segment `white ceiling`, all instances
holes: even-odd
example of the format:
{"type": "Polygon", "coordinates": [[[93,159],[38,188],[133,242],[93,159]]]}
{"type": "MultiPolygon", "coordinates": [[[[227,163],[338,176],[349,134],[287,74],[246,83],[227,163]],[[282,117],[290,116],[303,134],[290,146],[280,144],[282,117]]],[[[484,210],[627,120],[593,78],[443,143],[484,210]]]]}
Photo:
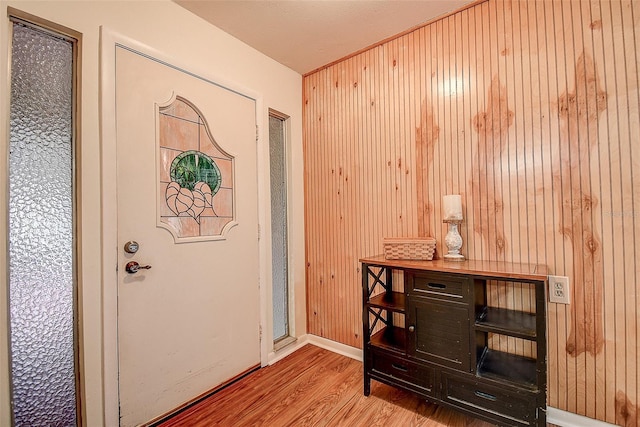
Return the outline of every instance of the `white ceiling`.
{"type": "Polygon", "coordinates": [[[478,0],[249,0],[173,0],[178,4],[268,56],[301,74],[307,73],[440,16],[456,10],[478,0]]]}

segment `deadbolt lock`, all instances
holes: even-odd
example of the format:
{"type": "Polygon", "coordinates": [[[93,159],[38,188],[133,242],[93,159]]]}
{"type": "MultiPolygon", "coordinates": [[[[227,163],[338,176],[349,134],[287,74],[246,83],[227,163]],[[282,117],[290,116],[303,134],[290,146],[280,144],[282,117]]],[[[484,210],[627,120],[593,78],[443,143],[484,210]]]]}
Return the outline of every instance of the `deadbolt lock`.
{"type": "Polygon", "coordinates": [[[128,253],[133,254],[137,252],[139,248],[139,244],[135,241],[130,241],[126,243],[125,242],[124,249],[126,253],[128,253]]]}

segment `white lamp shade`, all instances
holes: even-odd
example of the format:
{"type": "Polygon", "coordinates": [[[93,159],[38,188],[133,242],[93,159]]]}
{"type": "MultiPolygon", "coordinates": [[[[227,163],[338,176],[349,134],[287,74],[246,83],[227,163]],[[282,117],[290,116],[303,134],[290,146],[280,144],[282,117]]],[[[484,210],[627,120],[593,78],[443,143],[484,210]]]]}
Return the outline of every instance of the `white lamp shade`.
{"type": "Polygon", "coordinates": [[[462,206],[461,195],[444,195],[443,198],[443,215],[445,220],[462,220],[462,206]]]}

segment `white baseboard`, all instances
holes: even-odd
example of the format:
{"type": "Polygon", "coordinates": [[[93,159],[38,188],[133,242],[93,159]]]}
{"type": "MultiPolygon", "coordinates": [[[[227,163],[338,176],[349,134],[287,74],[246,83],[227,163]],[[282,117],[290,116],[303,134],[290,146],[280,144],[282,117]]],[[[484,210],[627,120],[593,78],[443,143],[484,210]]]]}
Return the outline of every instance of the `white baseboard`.
{"type": "Polygon", "coordinates": [[[362,350],[334,341],[311,334],[306,334],[297,338],[297,340],[294,344],[287,346],[276,352],[269,353],[268,358],[268,364],[271,365],[275,363],[306,345],[308,344],[312,344],[316,346],[357,360],[362,362],[362,350]]]}
{"type": "MultiPolygon", "coordinates": [[[[359,361],[363,361],[363,353],[361,349],[353,347],[311,334],[307,334],[298,338],[296,343],[277,352],[269,354],[269,364],[273,364],[307,344],[312,344],[317,346],[354,359],[359,361]]],[[[547,422],[562,427],[615,427],[614,425],[603,421],[593,419],[552,407],[547,407],[547,422]]]]}
{"type": "Polygon", "coordinates": [[[593,419],[573,413],[551,407],[547,407],[547,423],[555,424],[562,427],[615,427],[614,425],[603,421],[593,419]]]}
{"type": "Polygon", "coordinates": [[[311,334],[306,334],[307,342],[317,346],[334,352],[357,360],[362,362],[363,358],[363,354],[362,350],[357,348],[353,347],[334,341],[311,334]]]}
{"type": "Polygon", "coordinates": [[[271,365],[279,361],[284,358],[293,353],[304,346],[304,345],[308,344],[307,335],[302,336],[297,338],[295,342],[276,351],[268,354],[268,365],[271,365]]]}

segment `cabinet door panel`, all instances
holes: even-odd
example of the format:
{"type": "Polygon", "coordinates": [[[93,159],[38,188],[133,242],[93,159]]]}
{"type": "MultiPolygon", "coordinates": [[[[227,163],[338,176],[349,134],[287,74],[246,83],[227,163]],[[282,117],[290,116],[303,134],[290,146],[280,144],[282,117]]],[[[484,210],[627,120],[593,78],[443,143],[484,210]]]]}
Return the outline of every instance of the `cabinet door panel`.
{"type": "Polygon", "coordinates": [[[468,372],[472,371],[470,344],[469,317],[469,306],[465,304],[446,302],[440,300],[427,298],[409,298],[409,344],[408,349],[411,356],[422,360],[434,362],[441,365],[468,372]]]}

